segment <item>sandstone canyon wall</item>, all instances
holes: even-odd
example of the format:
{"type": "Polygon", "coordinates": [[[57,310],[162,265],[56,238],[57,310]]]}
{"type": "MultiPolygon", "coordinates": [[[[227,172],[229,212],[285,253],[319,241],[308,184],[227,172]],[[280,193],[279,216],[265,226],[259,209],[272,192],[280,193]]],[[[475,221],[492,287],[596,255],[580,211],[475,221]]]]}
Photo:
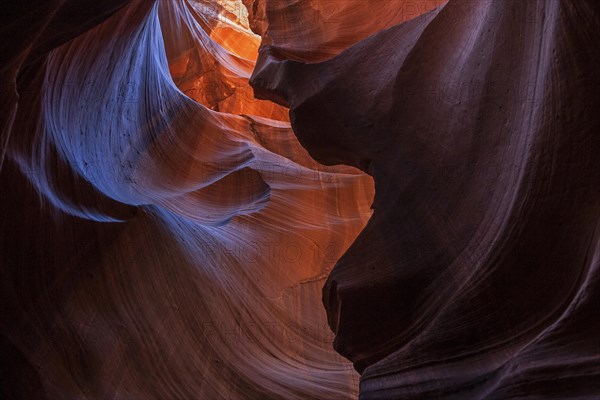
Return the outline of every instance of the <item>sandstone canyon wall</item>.
{"type": "Polygon", "coordinates": [[[331,0],[114,0],[102,2],[68,0],[15,2],[3,5],[1,77],[0,221],[1,395],[8,399],[506,399],[594,399],[600,397],[600,229],[600,7],[592,0],[331,0]]]}

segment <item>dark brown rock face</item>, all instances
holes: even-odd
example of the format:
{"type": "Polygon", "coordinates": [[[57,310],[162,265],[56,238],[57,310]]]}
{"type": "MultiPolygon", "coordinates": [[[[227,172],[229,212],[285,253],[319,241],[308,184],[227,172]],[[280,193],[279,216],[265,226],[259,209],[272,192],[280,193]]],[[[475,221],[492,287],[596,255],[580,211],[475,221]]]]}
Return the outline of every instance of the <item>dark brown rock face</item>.
{"type": "Polygon", "coordinates": [[[598,288],[600,192],[600,120],[598,116],[600,13],[593,1],[495,1],[465,2],[452,0],[440,8],[366,38],[325,62],[312,63],[285,59],[277,49],[264,46],[252,81],[258,94],[290,106],[291,123],[300,141],[318,161],[329,164],[344,163],[363,169],[375,178],[376,192],[373,217],[333,270],[322,293],[330,324],[336,334],[335,347],[361,371],[361,399],[594,398],[600,394],[598,334],[600,323],[593,310],[600,305],[598,288]]]}
{"type": "Polygon", "coordinates": [[[14,1],[1,5],[0,90],[0,399],[274,400],[591,399],[600,399],[600,8],[595,0],[133,0],[14,1]]]}

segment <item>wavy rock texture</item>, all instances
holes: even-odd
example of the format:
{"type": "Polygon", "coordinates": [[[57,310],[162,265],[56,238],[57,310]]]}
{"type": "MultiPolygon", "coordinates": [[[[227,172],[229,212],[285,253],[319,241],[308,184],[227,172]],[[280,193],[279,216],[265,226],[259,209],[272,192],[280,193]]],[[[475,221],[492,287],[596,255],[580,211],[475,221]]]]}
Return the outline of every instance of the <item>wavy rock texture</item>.
{"type": "Polygon", "coordinates": [[[599,296],[600,223],[600,98],[600,10],[593,0],[521,0],[443,1],[376,0],[108,1],[66,0],[4,6],[3,38],[0,86],[2,90],[1,249],[1,396],[14,399],[405,399],[594,399],[600,396],[599,296]]]}
{"type": "Polygon", "coordinates": [[[322,62],[287,57],[267,43],[263,48],[252,82],[260,95],[289,106],[293,130],[314,158],[326,164],[344,163],[356,166],[374,176],[376,186],[375,211],[368,224],[331,272],[322,296],[335,337],[335,348],[361,371],[360,399],[591,399],[600,396],[599,298],[600,120],[598,116],[600,9],[593,1],[491,1],[467,2],[452,0],[436,9],[371,36],[322,62]]]}
{"type": "Polygon", "coordinates": [[[357,375],[349,362],[335,353],[319,294],[328,272],[370,218],[373,190],[372,179],[351,167],[326,168],[312,160],[296,140],[290,127],[286,108],[253,98],[248,79],[253,69],[260,40],[250,29],[243,4],[232,2],[141,1],[101,6],[71,2],[58,2],[41,11],[12,10],[14,24],[5,31],[36,30],[29,41],[15,43],[5,67],[7,84],[16,94],[4,97],[5,160],[2,172],[2,398],[47,399],[341,399],[357,397],[357,375]],[[28,20],[41,24],[27,27],[28,20]]]}

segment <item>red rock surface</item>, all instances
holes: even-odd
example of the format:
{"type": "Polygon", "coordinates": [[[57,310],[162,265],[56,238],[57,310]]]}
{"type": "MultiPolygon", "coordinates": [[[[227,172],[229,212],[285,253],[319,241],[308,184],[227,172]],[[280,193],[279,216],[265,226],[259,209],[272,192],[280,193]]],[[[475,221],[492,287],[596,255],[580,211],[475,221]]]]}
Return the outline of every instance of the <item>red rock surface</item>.
{"type": "Polygon", "coordinates": [[[398,399],[596,399],[600,394],[599,303],[600,223],[600,98],[600,10],[593,0],[493,0],[471,1],[348,0],[90,1],[66,0],[3,5],[1,76],[0,251],[0,397],[10,399],[398,399]]]}
{"type": "Polygon", "coordinates": [[[464,2],[452,0],[440,8],[366,38],[331,59],[316,63],[284,57],[264,45],[252,81],[260,95],[290,106],[291,123],[300,141],[318,161],[328,164],[343,163],[359,167],[374,177],[376,186],[375,211],[368,224],[331,273],[322,294],[330,325],[336,334],[335,347],[361,371],[361,399],[422,399],[595,398],[600,394],[598,333],[600,324],[594,313],[598,306],[600,142],[598,114],[600,11],[592,1],[494,1],[464,2]]]}

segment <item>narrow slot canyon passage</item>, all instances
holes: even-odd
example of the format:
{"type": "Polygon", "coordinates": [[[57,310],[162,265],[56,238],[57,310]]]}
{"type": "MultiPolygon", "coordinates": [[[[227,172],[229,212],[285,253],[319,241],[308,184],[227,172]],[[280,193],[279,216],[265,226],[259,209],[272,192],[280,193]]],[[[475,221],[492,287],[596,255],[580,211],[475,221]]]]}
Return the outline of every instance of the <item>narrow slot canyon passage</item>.
{"type": "Polygon", "coordinates": [[[0,111],[0,399],[235,400],[597,399],[600,395],[599,303],[600,219],[600,7],[592,0],[106,0],[12,0],[1,6],[0,111]]]}

